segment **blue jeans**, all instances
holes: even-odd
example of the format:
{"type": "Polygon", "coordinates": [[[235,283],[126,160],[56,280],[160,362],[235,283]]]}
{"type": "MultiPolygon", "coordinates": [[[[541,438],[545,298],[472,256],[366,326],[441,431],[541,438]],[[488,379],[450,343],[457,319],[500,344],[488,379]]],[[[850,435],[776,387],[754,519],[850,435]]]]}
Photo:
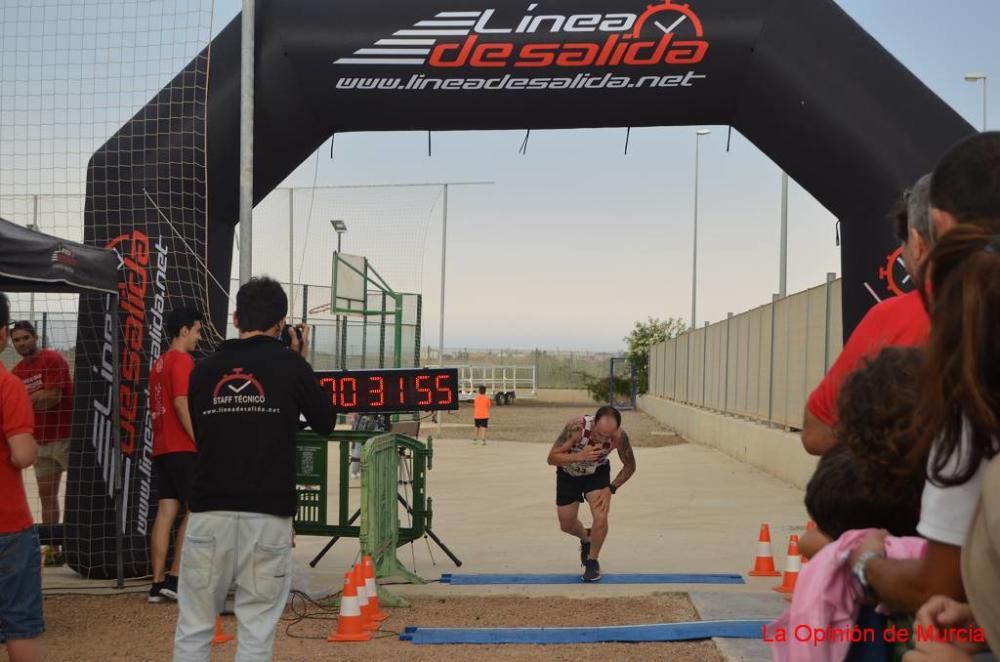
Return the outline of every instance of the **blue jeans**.
{"type": "Polygon", "coordinates": [[[41,585],[41,572],[39,539],[33,527],[20,532],[0,534],[0,638],[7,640],[30,639],[40,636],[44,631],[41,585]]]}

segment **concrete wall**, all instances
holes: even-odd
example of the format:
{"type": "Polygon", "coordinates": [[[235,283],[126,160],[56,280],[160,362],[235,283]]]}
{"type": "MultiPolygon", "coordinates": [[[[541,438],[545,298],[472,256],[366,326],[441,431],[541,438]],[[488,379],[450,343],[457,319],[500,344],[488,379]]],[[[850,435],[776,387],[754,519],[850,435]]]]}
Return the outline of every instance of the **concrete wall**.
{"type": "Polygon", "coordinates": [[[814,470],[818,458],[809,455],[803,450],[798,433],[791,433],[744,419],[728,416],[649,395],[639,396],[639,408],[666,425],[691,442],[714,447],[735,458],[760,469],[799,488],[804,489],[814,470]]]}
{"type": "Polygon", "coordinates": [[[771,303],[686,333],[651,347],[649,363],[649,393],[656,397],[794,428],[802,428],[802,414],[808,394],[820,381],[842,346],[842,328],[841,309],[842,281],[833,279],[831,273],[826,284],[776,300],[771,303]]]}

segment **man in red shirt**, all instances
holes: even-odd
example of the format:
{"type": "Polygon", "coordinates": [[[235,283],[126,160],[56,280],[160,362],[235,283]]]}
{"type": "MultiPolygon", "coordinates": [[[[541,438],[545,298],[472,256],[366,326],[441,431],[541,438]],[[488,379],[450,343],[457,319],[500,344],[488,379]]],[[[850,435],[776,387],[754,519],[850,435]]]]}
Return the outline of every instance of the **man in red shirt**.
{"type": "MultiPolygon", "coordinates": [[[[73,385],[69,367],[65,359],[56,350],[39,348],[38,337],[34,327],[28,320],[14,323],[10,335],[15,349],[22,359],[11,372],[22,381],[28,390],[35,413],[34,432],[39,448],[35,471],[41,505],[43,524],[57,524],[60,520],[59,489],[63,473],[68,470],[70,447],[70,433],[73,405],[73,385]]],[[[46,548],[45,565],[63,565],[62,552],[55,548],[46,548]]]]}
{"type": "Polygon", "coordinates": [[[170,342],[170,349],[154,363],[149,377],[150,397],[150,408],[153,420],[153,460],[158,479],[158,510],[151,533],[151,553],[153,569],[153,582],[148,598],[149,602],[161,602],[165,599],[176,600],[181,555],[187,520],[186,513],[178,532],[170,573],[165,575],[166,559],[169,547],[171,530],[183,504],[186,510],[195,465],[196,449],[188,405],[188,385],[194,362],[191,356],[201,338],[203,316],[199,311],[185,308],[171,310],[166,319],[166,328],[170,342]]]}
{"type": "MultiPolygon", "coordinates": [[[[0,364],[0,562],[0,640],[6,640],[7,655],[12,662],[42,660],[42,648],[39,638],[44,631],[41,591],[40,549],[24,488],[21,472],[35,462],[38,450],[32,432],[35,416],[31,400],[23,384],[0,364]]],[[[6,347],[8,340],[9,300],[0,292],[0,352],[6,347]]]]}
{"type": "MultiPolygon", "coordinates": [[[[823,455],[837,443],[834,431],[838,420],[836,404],[841,386],[849,375],[857,369],[863,360],[873,357],[886,347],[923,345],[928,337],[930,321],[917,288],[905,294],[881,301],[869,310],[850,336],[842,351],[824,378],[808,397],[801,436],[804,448],[812,455],[823,455]]],[[[930,174],[922,176],[903,197],[903,203],[893,216],[897,224],[897,234],[902,244],[905,269],[910,277],[915,279],[932,246],[932,234],[930,208],[930,174]]]]}

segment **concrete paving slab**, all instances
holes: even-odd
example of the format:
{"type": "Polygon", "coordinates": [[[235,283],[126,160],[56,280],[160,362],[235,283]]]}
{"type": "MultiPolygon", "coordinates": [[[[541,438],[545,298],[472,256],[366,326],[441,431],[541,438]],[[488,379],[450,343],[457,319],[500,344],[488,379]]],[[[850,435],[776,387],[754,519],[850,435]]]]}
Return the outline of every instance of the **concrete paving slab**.
{"type": "MultiPolygon", "coordinates": [[[[789,533],[801,533],[807,520],[801,491],[711,448],[693,444],[636,449],[638,472],[612,500],[610,534],[600,558],[604,572],[746,573],[752,566],[760,523],[770,523],[778,567],[784,566],[784,542],[789,533]]],[[[486,446],[474,446],[462,440],[437,439],[427,490],[433,501],[433,530],[465,564],[458,570],[429,539],[399,549],[399,559],[426,579],[437,579],[444,572],[483,573],[563,573],[579,571],[578,543],[559,530],[556,517],[554,469],[546,464],[547,445],[493,440],[486,446]]],[[[663,592],[664,586],[452,586],[434,584],[393,588],[401,594],[489,595],[494,594],[547,595],[633,595],[663,592]]],[[[325,539],[298,537],[296,552],[298,578],[312,593],[338,589],[345,569],[354,561],[358,548],[356,540],[342,540],[313,570],[304,564],[326,543],[325,539]]],[[[756,593],[771,589],[774,579],[747,578],[747,585],[710,587],[714,591],[756,593]]],[[[701,590],[703,586],[674,585],[672,591],[701,590]]],[[[583,505],[580,519],[589,524],[589,513],[583,505]]],[[[614,457],[613,475],[619,468],[614,457]]]]}
{"type": "MultiPolygon", "coordinates": [[[[693,591],[688,594],[701,619],[705,620],[747,618],[772,620],[778,617],[787,607],[789,603],[778,593],[733,594],[693,591]]],[[[734,639],[712,638],[724,658],[733,662],[765,662],[772,659],[770,649],[759,639],[734,639]]]]}

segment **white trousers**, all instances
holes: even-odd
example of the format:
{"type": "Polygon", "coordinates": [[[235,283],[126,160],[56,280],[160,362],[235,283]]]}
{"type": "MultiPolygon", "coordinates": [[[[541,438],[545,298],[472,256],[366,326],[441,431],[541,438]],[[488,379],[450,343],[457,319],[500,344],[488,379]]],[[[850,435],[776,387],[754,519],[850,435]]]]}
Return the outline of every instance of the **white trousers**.
{"type": "Polygon", "coordinates": [[[182,554],[178,596],[179,610],[175,635],[174,662],[209,662],[216,616],[222,611],[227,593],[235,581],[235,612],[239,625],[236,661],[241,662],[271,661],[274,633],[288,598],[292,576],[292,519],[256,513],[214,511],[190,513],[182,554]]]}

